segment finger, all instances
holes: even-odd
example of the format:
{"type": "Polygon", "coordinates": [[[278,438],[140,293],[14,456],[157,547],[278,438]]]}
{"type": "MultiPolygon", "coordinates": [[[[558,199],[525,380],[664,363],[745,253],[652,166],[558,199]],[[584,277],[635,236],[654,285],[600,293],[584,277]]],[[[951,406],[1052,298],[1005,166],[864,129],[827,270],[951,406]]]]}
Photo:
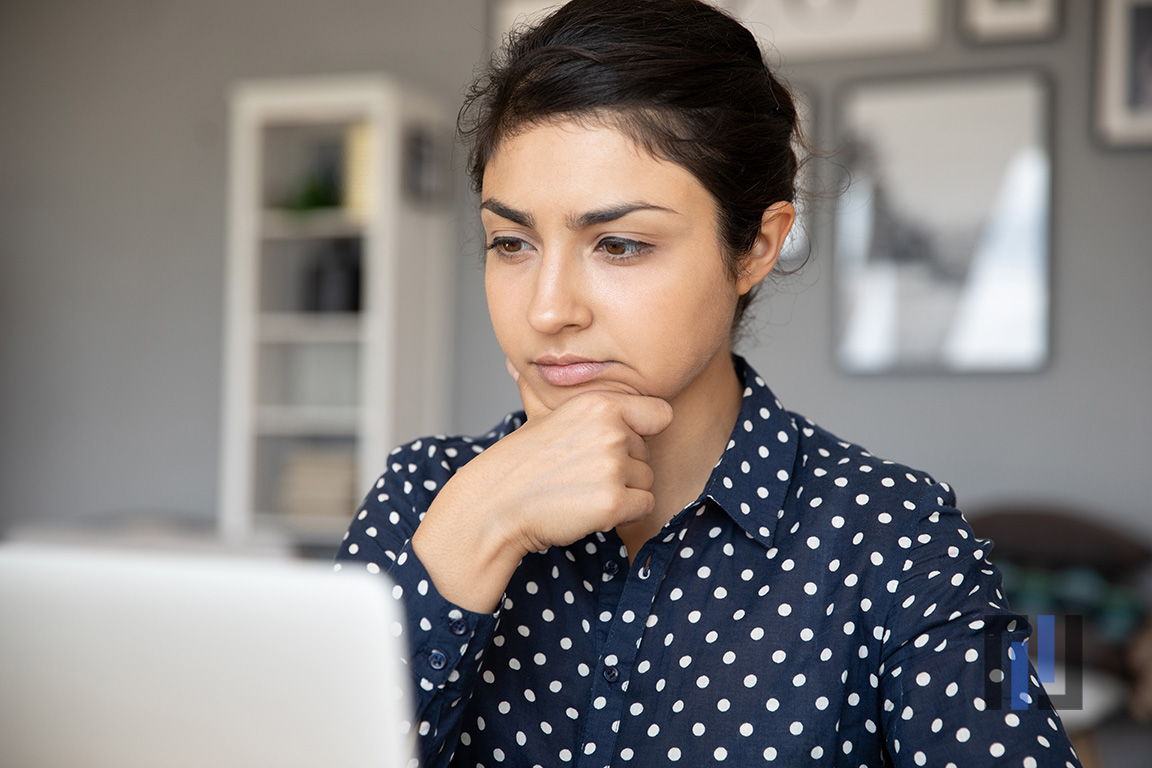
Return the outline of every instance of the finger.
{"type": "Polygon", "coordinates": [[[641,462],[647,463],[650,458],[650,452],[646,440],[629,428],[628,432],[627,451],[629,457],[641,462]]]}
{"type": "Polygon", "coordinates": [[[649,490],[643,489],[627,488],[623,502],[617,509],[618,520],[617,525],[637,522],[649,516],[655,508],[655,498],[649,490]]]}
{"type": "Polygon", "coordinates": [[[654,483],[655,478],[654,473],[651,467],[647,462],[638,460],[631,460],[625,467],[625,473],[624,480],[626,488],[639,490],[650,491],[654,483]]]}
{"type": "Polygon", "coordinates": [[[634,395],[630,395],[623,398],[622,415],[625,423],[635,432],[643,437],[650,437],[660,434],[670,425],[673,418],[673,409],[667,401],[655,397],[634,395]]]}
{"type": "MultiPolygon", "coordinates": [[[[528,380],[518,372],[514,377],[524,409],[529,420],[546,416],[552,410],[546,406],[532,388],[528,380]]],[[[510,362],[508,367],[512,367],[510,362]]]]}

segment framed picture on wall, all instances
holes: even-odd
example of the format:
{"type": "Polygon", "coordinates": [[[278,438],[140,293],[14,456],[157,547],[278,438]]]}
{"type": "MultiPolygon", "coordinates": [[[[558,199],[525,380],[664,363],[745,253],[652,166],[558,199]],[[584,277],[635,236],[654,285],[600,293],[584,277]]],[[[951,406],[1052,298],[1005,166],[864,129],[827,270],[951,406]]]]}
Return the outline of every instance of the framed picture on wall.
{"type": "Polygon", "coordinates": [[[1098,9],[1096,108],[1096,133],[1106,144],[1118,147],[1152,147],[1152,0],[1101,0],[1098,9]]]}
{"type": "Polygon", "coordinates": [[[1002,43],[1031,41],[1048,39],[1056,35],[1060,21],[1060,0],[962,0],[960,7],[960,26],[966,38],[975,43],[1002,43]]]}
{"type": "Polygon", "coordinates": [[[836,203],[834,234],[835,348],[838,366],[853,374],[910,371],[975,372],[1018,372],[1040,370],[1048,358],[1050,169],[1048,85],[1036,71],[865,82],[848,88],[839,102],[840,158],[849,175],[846,191],[836,203]]]}
{"type": "Polygon", "coordinates": [[[717,4],[730,10],[756,34],[769,50],[778,50],[785,62],[887,55],[929,49],[938,42],[942,34],[942,8],[940,0],[728,0],[717,4]]]}

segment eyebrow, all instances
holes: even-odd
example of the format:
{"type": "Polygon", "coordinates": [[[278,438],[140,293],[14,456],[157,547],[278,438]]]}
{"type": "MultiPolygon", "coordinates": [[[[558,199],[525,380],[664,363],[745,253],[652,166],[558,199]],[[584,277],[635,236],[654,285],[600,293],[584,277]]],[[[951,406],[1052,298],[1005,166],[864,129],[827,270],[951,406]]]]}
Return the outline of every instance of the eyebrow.
{"type": "MultiPolygon", "coordinates": [[[[567,225],[570,230],[578,230],[599,224],[611,222],[637,211],[650,210],[669,213],[677,213],[673,210],[665,207],[639,202],[625,203],[608,208],[591,211],[575,216],[568,217],[567,225]]],[[[515,209],[495,198],[489,198],[481,203],[480,207],[521,226],[535,228],[534,218],[528,213],[515,209]]]]}

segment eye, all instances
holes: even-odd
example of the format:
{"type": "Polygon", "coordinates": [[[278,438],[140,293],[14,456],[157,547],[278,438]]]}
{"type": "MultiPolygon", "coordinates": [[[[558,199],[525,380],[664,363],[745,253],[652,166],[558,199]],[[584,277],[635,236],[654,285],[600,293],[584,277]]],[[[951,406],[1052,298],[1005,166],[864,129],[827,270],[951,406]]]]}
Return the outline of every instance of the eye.
{"type": "Polygon", "coordinates": [[[598,247],[603,249],[605,253],[617,260],[626,260],[644,254],[651,246],[645,242],[613,237],[604,239],[599,243],[598,247]]]}
{"type": "Polygon", "coordinates": [[[525,241],[519,238],[509,237],[497,237],[485,248],[489,251],[494,251],[502,255],[514,255],[524,252],[529,246],[525,241]]]}

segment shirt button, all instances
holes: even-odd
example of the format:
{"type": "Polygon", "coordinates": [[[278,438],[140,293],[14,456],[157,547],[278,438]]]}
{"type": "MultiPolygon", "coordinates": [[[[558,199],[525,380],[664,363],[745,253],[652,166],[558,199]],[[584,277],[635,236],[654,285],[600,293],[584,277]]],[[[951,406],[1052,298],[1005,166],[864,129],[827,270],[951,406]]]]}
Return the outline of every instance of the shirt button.
{"type": "Polygon", "coordinates": [[[469,625],[467,621],[461,618],[458,618],[451,621],[449,624],[450,631],[455,635],[460,636],[467,634],[469,630],[469,625]]]}
{"type": "Polygon", "coordinates": [[[606,681],[610,683],[615,683],[619,677],[619,673],[616,666],[606,666],[603,671],[603,676],[606,681]]]}
{"type": "Polygon", "coordinates": [[[432,651],[428,657],[428,662],[432,669],[437,670],[443,670],[447,664],[447,657],[442,653],[438,651],[432,651]]]}
{"type": "Polygon", "coordinates": [[[603,570],[606,573],[610,575],[614,575],[618,573],[619,569],[619,565],[617,561],[614,560],[610,560],[605,563],[603,570]]]}

